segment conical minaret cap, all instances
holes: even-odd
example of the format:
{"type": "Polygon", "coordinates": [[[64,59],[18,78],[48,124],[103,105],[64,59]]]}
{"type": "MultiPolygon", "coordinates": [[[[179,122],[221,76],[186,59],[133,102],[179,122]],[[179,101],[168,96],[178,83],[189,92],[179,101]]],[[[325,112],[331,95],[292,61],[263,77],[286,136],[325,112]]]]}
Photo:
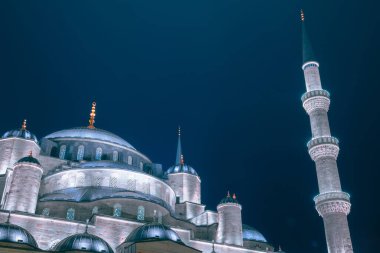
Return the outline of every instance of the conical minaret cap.
{"type": "Polygon", "coordinates": [[[301,10],[301,14],[302,30],[302,38],[303,56],[303,63],[309,62],[312,61],[316,61],[311,44],[306,30],[305,20],[305,16],[303,10],[301,10]]]}

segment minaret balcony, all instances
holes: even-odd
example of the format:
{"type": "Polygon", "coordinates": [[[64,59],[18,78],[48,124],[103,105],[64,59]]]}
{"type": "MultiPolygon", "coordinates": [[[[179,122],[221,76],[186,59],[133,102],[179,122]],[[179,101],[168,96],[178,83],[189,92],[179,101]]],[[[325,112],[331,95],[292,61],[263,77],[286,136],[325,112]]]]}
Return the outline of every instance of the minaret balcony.
{"type": "Polygon", "coordinates": [[[339,142],[337,138],[329,136],[325,136],[327,137],[320,137],[314,138],[307,143],[307,148],[308,146],[309,153],[313,161],[315,161],[319,159],[319,158],[332,157],[336,160],[339,153],[339,142]]]}
{"type": "Polygon", "coordinates": [[[304,108],[309,115],[313,110],[321,109],[327,111],[329,110],[330,102],[330,95],[328,91],[324,90],[311,90],[313,91],[306,92],[301,98],[303,105],[304,108]]]}
{"type": "Polygon", "coordinates": [[[350,195],[347,193],[339,191],[335,192],[330,192],[322,193],[318,195],[314,198],[314,203],[315,201],[316,208],[320,216],[325,216],[326,214],[335,213],[343,213],[346,215],[348,215],[350,211],[351,206],[350,199],[350,195]]]}
{"type": "Polygon", "coordinates": [[[308,99],[312,97],[318,96],[322,96],[328,98],[330,98],[330,93],[328,91],[324,90],[314,90],[307,92],[302,95],[301,99],[303,103],[308,99]]]}
{"type": "Polygon", "coordinates": [[[307,143],[307,146],[309,150],[315,146],[323,144],[330,144],[339,145],[339,140],[335,137],[329,136],[325,136],[327,137],[320,137],[314,138],[307,143]]]}

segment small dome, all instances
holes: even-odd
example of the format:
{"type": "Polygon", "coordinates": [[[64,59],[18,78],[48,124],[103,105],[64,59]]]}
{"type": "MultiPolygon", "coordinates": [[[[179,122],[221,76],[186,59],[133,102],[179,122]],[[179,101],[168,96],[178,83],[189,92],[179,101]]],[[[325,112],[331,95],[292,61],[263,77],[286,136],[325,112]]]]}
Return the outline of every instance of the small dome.
{"type": "Polygon", "coordinates": [[[162,224],[156,223],[151,223],[142,226],[136,229],[126,238],[125,242],[136,242],[152,240],[168,240],[173,241],[178,243],[182,243],[181,238],[177,235],[178,234],[168,227],[162,224]]]}
{"type": "Polygon", "coordinates": [[[227,196],[221,200],[219,204],[220,204],[232,203],[239,204],[236,198],[235,194],[233,194],[232,198],[231,195],[230,196],[229,191],[227,195],[227,196]]]}
{"type": "Polygon", "coordinates": [[[35,141],[33,142],[38,143],[37,137],[32,133],[29,131],[25,129],[17,129],[8,131],[4,134],[3,134],[2,138],[10,138],[15,137],[30,140],[35,141]]]}
{"type": "Polygon", "coordinates": [[[79,251],[94,252],[109,253],[113,253],[113,251],[109,244],[105,241],[99,237],[96,236],[88,233],[82,233],[80,234],[76,234],[68,237],[64,239],[56,245],[55,250],[56,251],[79,251]]]}
{"type": "Polygon", "coordinates": [[[30,246],[34,248],[38,248],[38,246],[35,240],[31,234],[28,231],[21,227],[7,222],[5,223],[0,224],[0,242],[9,242],[14,243],[25,244],[30,246]]]}
{"type": "Polygon", "coordinates": [[[26,163],[32,163],[40,165],[39,161],[35,158],[30,155],[31,156],[27,156],[25,157],[20,159],[18,162],[19,163],[25,162],[26,163]]]}
{"type": "Polygon", "coordinates": [[[120,137],[114,134],[107,131],[96,128],[80,127],[79,128],[75,128],[63,130],[50,134],[43,138],[49,139],[68,138],[90,139],[103,141],[108,142],[112,144],[116,144],[127,148],[134,149],[135,151],[135,148],[129,143],[120,137]]]}
{"type": "Polygon", "coordinates": [[[186,164],[179,164],[174,166],[173,166],[168,169],[165,173],[166,177],[168,174],[183,173],[187,173],[193,175],[198,176],[197,171],[196,173],[195,169],[190,166],[186,164]]]}
{"type": "Polygon", "coordinates": [[[265,238],[259,231],[252,227],[247,225],[243,224],[243,240],[253,240],[263,242],[267,242],[267,240],[265,238]]]}

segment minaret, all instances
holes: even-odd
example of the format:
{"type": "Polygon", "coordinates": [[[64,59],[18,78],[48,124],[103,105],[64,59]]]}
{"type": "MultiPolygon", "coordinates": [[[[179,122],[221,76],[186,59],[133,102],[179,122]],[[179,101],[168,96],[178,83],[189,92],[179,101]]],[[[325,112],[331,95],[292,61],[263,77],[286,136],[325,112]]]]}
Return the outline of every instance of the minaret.
{"type": "Polygon", "coordinates": [[[310,118],[312,138],[307,145],[309,153],[316,166],[319,190],[319,194],[314,198],[316,209],[323,219],[328,251],[330,253],[352,253],[353,251],[349,228],[347,218],[351,207],[349,194],[342,191],[340,181],[337,165],[337,159],[339,151],[338,141],[335,137],[331,136],[327,112],[328,112],[330,104],[330,93],[322,89],[319,71],[319,63],[315,60],[308,37],[306,33],[304,19],[304,14],[301,10],[302,29],[303,35],[303,68],[307,91],[302,97],[303,106],[310,118]]]}

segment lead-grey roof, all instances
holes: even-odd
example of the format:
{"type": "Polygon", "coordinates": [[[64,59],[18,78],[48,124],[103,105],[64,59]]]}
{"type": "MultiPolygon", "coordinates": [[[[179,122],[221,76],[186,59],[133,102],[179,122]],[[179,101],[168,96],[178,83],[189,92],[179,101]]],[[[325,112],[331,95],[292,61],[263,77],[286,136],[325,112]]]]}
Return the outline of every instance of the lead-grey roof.
{"type": "Polygon", "coordinates": [[[168,174],[183,173],[187,173],[193,175],[198,176],[197,171],[196,173],[195,169],[190,166],[186,164],[178,164],[169,168],[165,173],[165,177],[167,177],[168,174]]]}
{"type": "Polygon", "coordinates": [[[267,240],[265,238],[259,231],[252,227],[247,225],[243,224],[243,240],[253,240],[263,242],[267,242],[267,240]]]}
{"type": "Polygon", "coordinates": [[[77,128],[67,129],[55,132],[46,136],[45,138],[47,139],[68,138],[78,138],[98,140],[116,144],[132,149],[135,149],[132,145],[125,140],[118,136],[110,132],[101,129],[95,128],[79,127],[77,128]]]}
{"type": "Polygon", "coordinates": [[[8,138],[15,137],[19,138],[28,139],[33,141],[37,143],[38,143],[38,139],[37,138],[34,134],[29,131],[25,129],[16,129],[14,130],[10,130],[3,134],[2,138],[8,138]]]}
{"type": "Polygon", "coordinates": [[[25,229],[19,226],[7,222],[5,223],[0,224],[0,242],[10,242],[14,243],[25,244],[31,246],[35,248],[39,248],[38,247],[37,243],[31,234],[25,229]]]}
{"type": "Polygon", "coordinates": [[[113,253],[113,251],[109,244],[101,238],[97,236],[84,232],[86,233],[76,234],[68,237],[59,242],[55,248],[55,251],[71,251],[75,250],[89,252],[113,253]]]}
{"type": "Polygon", "coordinates": [[[31,156],[27,156],[22,158],[17,162],[20,163],[24,162],[29,163],[34,163],[40,165],[40,162],[35,158],[30,155],[31,156]]]}
{"type": "Polygon", "coordinates": [[[183,244],[183,243],[177,233],[168,227],[162,224],[156,223],[150,223],[137,228],[126,238],[125,242],[137,242],[155,240],[168,240],[183,244]]]}

